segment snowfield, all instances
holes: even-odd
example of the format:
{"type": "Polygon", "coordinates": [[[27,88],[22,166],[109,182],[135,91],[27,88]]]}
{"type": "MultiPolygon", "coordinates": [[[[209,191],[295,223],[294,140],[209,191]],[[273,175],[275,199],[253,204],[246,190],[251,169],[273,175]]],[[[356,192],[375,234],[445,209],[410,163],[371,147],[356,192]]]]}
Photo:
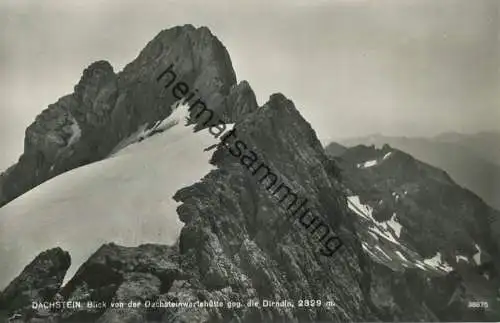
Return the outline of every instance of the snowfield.
{"type": "Polygon", "coordinates": [[[373,210],[371,206],[364,204],[360,202],[359,196],[347,196],[348,205],[349,209],[361,217],[368,221],[370,225],[369,229],[371,234],[378,237],[382,237],[389,241],[393,242],[395,244],[400,245],[400,242],[396,238],[400,237],[402,226],[396,219],[396,215],[394,212],[389,221],[379,222],[375,220],[372,214],[373,210]]]}
{"type": "MultiPolygon", "coordinates": [[[[359,196],[354,195],[347,197],[348,206],[351,211],[362,218],[365,223],[368,224],[368,233],[378,242],[362,242],[363,249],[374,259],[384,262],[394,260],[395,256],[391,256],[385,251],[389,250],[394,253],[398,260],[405,268],[409,265],[425,270],[432,270],[442,272],[449,272],[454,269],[447,263],[443,261],[439,252],[432,258],[421,260],[415,257],[418,253],[410,252],[415,256],[408,258],[399,250],[405,250],[408,254],[408,248],[401,243],[399,239],[401,235],[401,231],[403,227],[396,219],[396,213],[394,213],[388,221],[379,222],[372,216],[373,208],[369,205],[361,203],[359,196]],[[379,244],[382,238],[392,243],[390,248],[385,244],[388,249],[384,250],[379,244]]],[[[397,193],[392,192],[392,196],[398,197],[397,193]]],[[[476,249],[480,250],[479,246],[476,245],[476,249]]],[[[462,257],[466,260],[468,258],[462,257]]]]}
{"type": "Polygon", "coordinates": [[[367,161],[363,163],[358,164],[357,167],[360,168],[369,168],[377,165],[378,164],[377,160],[369,160],[371,161],[367,161]]]}
{"type": "Polygon", "coordinates": [[[392,152],[388,152],[383,156],[381,160],[377,160],[377,159],[367,161],[362,163],[358,163],[357,166],[357,168],[365,169],[379,165],[380,163],[388,158],[392,155],[392,152]]]}
{"type": "Polygon", "coordinates": [[[81,264],[104,243],[113,242],[127,246],[134,246],[145,243],[173,244],[178,238],[182,225],[175,210],[179,204],[171,198],[177,190],[196,182],[215,167],[207,162],[213,153],[204,149],[219,142],[207,129],[194,133],[191,126],[185,126],[188,105],[181,105],[162,124],[168,126],[166,131],[125,147],[105,160],[72,170],[48,181],[19,197],[0,209],[0,291],[21,272],[41,251],[58,246],[71,253],[72,263],[64,282],[70,279],[81,264]]]}

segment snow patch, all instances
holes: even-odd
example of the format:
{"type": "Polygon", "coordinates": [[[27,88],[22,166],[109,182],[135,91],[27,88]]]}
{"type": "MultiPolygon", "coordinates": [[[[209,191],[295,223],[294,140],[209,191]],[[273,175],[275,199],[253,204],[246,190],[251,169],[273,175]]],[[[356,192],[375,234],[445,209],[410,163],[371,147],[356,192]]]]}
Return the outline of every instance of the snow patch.
{"type": "Polygon", "coordinates": [[[391,195],[395,198],[396,203],[400,198],[400,197],[398,193],[394,192],[393,191],[391,195]]]}
{"type": "Polygon", "coordinates": [[[380,251],[380,254],[381,252],[383,256],[390,260],[393,259],[378,245],[375,246],[378,251],[380,251]]]}
{"type": "Polygon", "coordinates": [[[388,158],[392,155],[392,152],[390,152],[386,153],[383,157],[383,161],[384,160],[388,158]]]}
{"type": "Polygon", "coordinates": [[[440,253],[441,252],[437,252],[435,256],[431,258],[427,259],[424,259],[424,263],[430,267],[434,268],[435,269],[448,272],[453,270],[453,268],[446,263],[442,261],[442,257],[440,253]]]}
{"type": "Polygon", "coordinates": [[[473,255],[473,259],[476,264],[476,265],[480,265],[481,263],[481,249],[478,244],[475,244],[476,251],[477,250],[479,251],[473,255]]]}
{"type": "Polygon", "coordinates": [[[468,263],[469,261],[467,257],[461,255],[457,255],[455,258],[457,263],[460,261],[464,261],[468,263]]]}
{"type": "Polygon", "coordinates": [[[146,132],[146,130],[148,125],[147,123],[140,126],[139,127],[137,131],[133,133],[128,137],[121,140],[108,156],[108,158],[112,156],[122,149],[128,146],[137,142],[146,137],[147,130],[146,132]]]}
{"type": "Polygon", "coordinates": [[[80,140],[82,132],[80,127],[77,121],[74,117],[71,116],[71,119],[72,123],[70,127],[71,131],[71,137],[69,138],[67,146],[70,146],[80,140]]]}
{"type": "Polygon", "coordinates": [[[372,251],[370,248],[370,247],[367,243],[363,242],[362,241],[362,246],[363,250],[369,254],[372,258],[379,259],[379,257],[374,253],[372,251]]]}
{"type": "Polygon", "coordinates": [[[372,167],[376,165],[377,165],[377,160],[369,160],[371,161],[367,161],[363,163],[358,164],[357,167],[360,168],[367,168],[372,167]]]}
{"type": "Polygon", "coordinates": [[[359,196],[349,196],[348,198],[347,196],[349,208],[353,211],[360,216],[372,221],[374,220],[372,216],[373,209],[370,206],[362,204],[360,201],[359,196]]]}
{"type": "Polygon", "coordinates": [[[368,229],[374,232],[380,236],[394,243],[394,244],[401,245],[392,235],[390,232],[384,231],[378,226],[373,226],[368,229]]]}
{"type": "Polygon", "coordinates": [[[415,266],[423,270],[428,270],[428,269],[425,265],[425,264],[419,261],[418,260],[415,264],[415,266]]]}
{"type": "MultiPolygon", "coordinates": [[[[376,159],[372,160],[370,160],[363,163],[359,163],[357,164],[357,168],[369,168],[375,166],[379,164],[379,161],[376,159]]],[[[391,156],[392,154],[392,152],[388,152],[383,156],[381,161],[385,160],[391,156]]]]}
{"type": "Polygon", "coordinates": [[[157,121],[153,126],[148,128],[148,124],[146,123],[140,126],[137,131],[132,134],[128,137],[122,140],[113,150],[108,157],[115,155],[119,151],[131,145],[141,141],[151,136],[155,133],[162,132],[178,124],[185,125],[189,116],[189,107],[187,104],[183,104],[183,100],[177,101],[171,106],[172,110],[171,114],[162,120],[157,121]]]}
{"type": "Polygon", "coordinates": [[[404,261],[408,261],[405,257],[400,251],[396,250],[395,253],[404,261]]]}
{"type": "Polygon", "coordinates": [[[394,212],[390,220],[388,222],[387,220],[387,225],[393,229],[395,233],[397,238],[399,238],[401,233],[402,225],[395,219],[396,215],[394,212]]]}
{"type": "Polygon", "coordinates": [[[382,237],[396,244],[401,245],[393,236],[392,231],[399,238],[401,231],[402,227],[400,223],[395,220],[395,213],[389,221],[383,222],[378,222],[374,219],[372,214],[373,210],[369,205],[365,205],[360,202],[359,196],[347,196],[348,206],[353,212],[367,220],[371,222],[370,231],[374,232],[377,236],[382,237]],[[388,230],[390,226],[391,230],[388,230]]]}
{"type": "Polygon", "coordinates": [[[162,120],[157,122],[150,130],[151,133],[155,131],[165,130],[177,124],[186,125],[189,115],[189,105],[183,103],[183,100],[179,100],[173,104],[171,114],[166,118],[162,120]]]}

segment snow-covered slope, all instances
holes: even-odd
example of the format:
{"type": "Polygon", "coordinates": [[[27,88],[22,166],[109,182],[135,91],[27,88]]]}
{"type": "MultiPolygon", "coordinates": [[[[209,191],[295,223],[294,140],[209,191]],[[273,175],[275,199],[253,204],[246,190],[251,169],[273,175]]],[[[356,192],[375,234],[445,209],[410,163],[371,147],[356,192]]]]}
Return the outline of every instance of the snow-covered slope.
{"type": "Polygon", "coordinates": [[[434,257],[426,259],[421,256],[415,251],[401,243],[399,240],[403,226],[398,222],[395,212],[389,220],[381,222],[375,220],[372,214],[374,209],[371,206],[361,203],[359,196],[348,196],[347,199],[349,208],[352,212],[360,217],[357,221],[360,227],[364,228],[361,232],[366,232],[370,235],[363,234],[366,238],[362,243],[363,249],[376,261],[387,264],[388,261],[396,263],[405,267],[419,268],[423,270],[430,270],[440,272],[449,272],[454,269],[441,258],[439,251],[434,257]]]}
{"type": "Polygon", "coordinates": [[[167,130],[139,142],[128,145],[107,159],[62,174],[26,193],[0,209],[0,290],[15,277],[41,251],[57,246],[69,251],[72,257],[72,264],[65,281],[71,277],[77,268],[99,247],[107,241],[129,246],[145,243],[155,243],[172,244],[177,239],[182,225],[176,212],[177,203],[171,198],[177,190],[198,181],[214,167],[208,161],[212,152],[203,150],[219,141],[206,130],[194,133],[191,126],[185,126],[185,118],[188,114],[187,106],[180,106],[161,124],[167,130]]]}

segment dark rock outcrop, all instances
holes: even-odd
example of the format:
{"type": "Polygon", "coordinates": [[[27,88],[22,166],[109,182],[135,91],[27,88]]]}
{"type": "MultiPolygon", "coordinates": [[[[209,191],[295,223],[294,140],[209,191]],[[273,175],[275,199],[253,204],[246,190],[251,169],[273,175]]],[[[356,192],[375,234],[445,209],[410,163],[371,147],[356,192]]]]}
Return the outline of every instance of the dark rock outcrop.
{"type": "Polygon", "coordinates": [[[129,302],[141,302],[150,301],[162,293],[168,291],[175,280],[183,278],[183,273],[179,267],[178,258],[175,252],[171,247],[158,245],[143,245],[136,248],[121,247],[113,244],[109,244],[102,247],[81,267],[72,279],[60,292],[65,299],[71,302],[81,302],[83,308],[78,311],[67,309],[59,313],[62,320],[73,321],[94,321],[101,317],[100,321],[109,322],[134,320],[139,322],[144,320],[148,313],[143,306],[132,308],[127,307],[129,302]],[[107,305],[102,308],[87,308],[85,304],[89,301],[107,305]],[[124,308],[111,308],[109,304],[122,302],[126,304],[124,308]]]}
{"type": "Polygon", "coordinates": [[[15,280],[10,283],[7,287],[0,295],[0,320],[4,315],[10,316],[14,314],[21,314],[25,318],[30,318],[34,312],[32,302],[40,303],[52,301],[60,289],[67,270],[71,264],[70,255],[58,247],[41,253],[29,264],[15,280]]]}
{"type": "Polygon", "coordinates": [[[247,81],[243,81],[232,87],[229,94],[218,107],[213,110],[218,114],[220,118],[228,123],[234,123],[242,120],[246,115],[255,111],[258,105],[257,104],[256,98],[254,93],[247,81]]]}

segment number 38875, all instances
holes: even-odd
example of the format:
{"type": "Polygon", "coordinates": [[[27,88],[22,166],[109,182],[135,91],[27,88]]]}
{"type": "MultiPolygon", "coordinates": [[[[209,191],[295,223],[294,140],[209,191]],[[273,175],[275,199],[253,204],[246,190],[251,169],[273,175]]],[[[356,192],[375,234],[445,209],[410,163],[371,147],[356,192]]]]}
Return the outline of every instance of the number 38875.
{"type": "Polygon", "coordinates": [[[468,308],[488,308],[488,302],[480,301],[470,301],[468,304],[468,308]]]}

